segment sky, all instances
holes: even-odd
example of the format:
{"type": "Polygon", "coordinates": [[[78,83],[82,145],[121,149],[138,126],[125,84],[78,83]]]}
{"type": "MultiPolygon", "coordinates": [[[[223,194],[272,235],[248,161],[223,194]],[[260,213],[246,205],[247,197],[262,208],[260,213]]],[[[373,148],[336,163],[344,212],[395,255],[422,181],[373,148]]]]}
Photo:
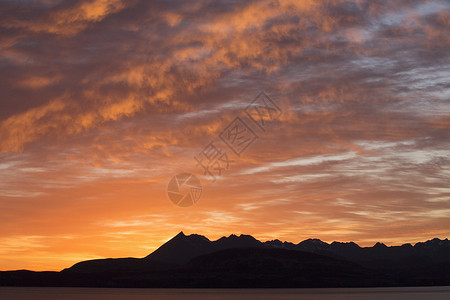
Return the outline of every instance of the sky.
{"type": "MultiPolygon", "coordinates": [[[[82,260],[109,257],[144,257],[179,232],[202,234],[213,240],[232,234],[249,234],[263,241],[277,239],[296,243],[312,237],[327,241],[352,241],[367,247],[379,241],[391,246],[450,237],[450,1],[368,1],[241,1],[45,0],[0,0],[0,270],[24,269],[39,270],[60,270],[82,260]],[[201,198],[188,208],[176,205],[168,198],[168,184],[174,176],[184,173],[193,174],[201,183],[201,198]]],[[[185,184],[179,193],[189,193],[185,184]]]]}

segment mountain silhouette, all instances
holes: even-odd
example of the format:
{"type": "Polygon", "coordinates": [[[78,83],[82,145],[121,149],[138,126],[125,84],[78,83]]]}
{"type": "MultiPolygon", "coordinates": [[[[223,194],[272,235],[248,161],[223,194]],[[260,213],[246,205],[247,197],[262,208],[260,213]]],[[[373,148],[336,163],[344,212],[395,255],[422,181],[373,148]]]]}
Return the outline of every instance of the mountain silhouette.
{"type": "Polygon", "coordinates": [[[243,235],[237,236],[233,234],[228,237],[223,237],[215,241],[211,241],[202,235],[194,234],[187,236],[182,232],[180,233],[145,258],[145,259],[169,263],[177,263],[182,264],[186,263],[193,258],[200,255],[207,254],[217,251],[234,248],[255,247],[260,247],[264,244],[249,235],[243,235]]]}
{"type": "Polygon", "coordinates": [[[102,287],[348,287],[450,285],[450,243],[448,239],[443,240],[435,239],[413,245],[389,246],[379,242],[371,247],[362,247],[352,242],[334,242],[330,244],[317,239],[308,239],[297,244],[275,240],[262,242],[249,235],[232,235],[212,241],[204,236],[196,234],[186,235],[182,231],[145,258],[98,259],[80,262],[59,272],[8,271],[0,272],[0,286],[79,286],[102,287]]]}
{"type": "Polygon", "coordinates": [[[378,242],[372,247],[361,247],[353,242],[333,242],[329,244],[318,239],[311,239],[305,240],[297,244],[275,240],[262,242],[249,235],[242,235],[238,236],[233,234],[228,237],[223,237],[215,241],[211,241],[202,235],[194,234],[186,236],[182,231],[144,259],[167,263],[172,263],[185,264],[193,258],[202,255],[207,254],[226,249],[251,247],[260,248],[276,248],[308,252],[347,260],[361,264],[370,266],[375,265],[379,267],[389,267],[393,261],[398,261],[410,259],[419,259],[416,264],[420,265],[423,261],[439,263],[450,260],[450,241],[447,239],[443,240],[435,239],[424,242],[420,242],[413,246],[410,244],[405,244],[401,246],[386,246],[385,244],[378,242]]]}

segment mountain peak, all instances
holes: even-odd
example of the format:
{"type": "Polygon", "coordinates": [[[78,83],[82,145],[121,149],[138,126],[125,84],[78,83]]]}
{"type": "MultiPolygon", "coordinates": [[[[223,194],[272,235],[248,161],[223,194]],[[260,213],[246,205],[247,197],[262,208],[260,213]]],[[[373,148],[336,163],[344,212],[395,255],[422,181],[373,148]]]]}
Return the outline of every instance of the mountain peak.
{"type": "Polygon", "coordinates": [[[182,231],[177,234],[177,235],[172,238],[172,240],[179,240],[177,239],[186,240],[192,240],[190,241],[199,240],[210,241],[208,238],[202,235],[197,234],[193,234],[187,235],[182,231]]]}
{"type": "Polygon", "coordinates": [[[202,235],[196,234],[191,234],[185,237],[192,239],[205,241],[210,242],[210,240],[206,237],[202,235]]]}
{"type": "Polygon", "coordinates": [[[193,234],[186,236],[183,231],[182,231],[175,236],[145,258],[148,259],[162,262],[177,263],[184,263],[193,257],[200,254],[205,254],[210,252],[210,245],[211,241],[205,237],[197,234],[193,234]]]}
{"type": "Polygon", "coordinates": [[[330,244],[333,245],[337,245],[352,246],[352,247],[357,246],[359,247],[360,246],[352,241],[348,242],[342,242],[334,241],[330,244]]]}
{"type": "Polygon", "coordinates": [[[249,235],[242,234],[238,237],[242,239],[253,240],[258,240],[253,237],[254,236],[249,235]]]}
{"type": "Polygon", "coordinates": [[[383,243],[378,242],[372,247],[375,248],[381,248],[379,249],[384,248],[389,248],[383,243]]]}
{"type": "Polygon", "coordinates": [[[305,240],[304,242],[319,244],[327,244],[327,243],[322,241],[319,239],[310,239],[312,238],[305,240]]]}

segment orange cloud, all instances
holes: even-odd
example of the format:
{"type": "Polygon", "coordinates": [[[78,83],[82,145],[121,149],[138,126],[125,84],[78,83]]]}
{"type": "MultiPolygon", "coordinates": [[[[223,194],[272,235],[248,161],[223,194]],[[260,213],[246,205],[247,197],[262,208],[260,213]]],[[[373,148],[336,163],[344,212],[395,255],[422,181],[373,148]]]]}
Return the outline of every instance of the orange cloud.
{"type": "Polygon", "coordinates": [[[61,78],[61,76],[44,77],[38,76],[31,76],[21,82],[20,84],[25,87],[36,88],[40,88],[45,87],[59,81],[61,78]]]}
{"type": "Polygon", "coordinates": [[[50,118],[53,113],[61,112],[66,106],[62,100],[55,100],[43,106],[28,111],[19,115],[13,116],[5,120],[0,123],[0,130],[1,142],[0,146],[2,151],[21,151],[24,144],[32,141],[39,137],[47,134],[52,128],[53,124],[45,122],[46,118],[50,118]]]}
{"type": "Polygon", "coordinates": [[[109,15],[118,12],[126,7],[124,1],[120,0],[109,1],[107,0],[92,0],[88,1],[82,1],[71,7],[57,9],[49,13],[46,17],[36,20],[7,19],[2,22],[2,26],[9,28],[24,28],[35,33],[47,33],[68,36],[75,35],[89,26],[89,24],[101,21],[109,15]]]}

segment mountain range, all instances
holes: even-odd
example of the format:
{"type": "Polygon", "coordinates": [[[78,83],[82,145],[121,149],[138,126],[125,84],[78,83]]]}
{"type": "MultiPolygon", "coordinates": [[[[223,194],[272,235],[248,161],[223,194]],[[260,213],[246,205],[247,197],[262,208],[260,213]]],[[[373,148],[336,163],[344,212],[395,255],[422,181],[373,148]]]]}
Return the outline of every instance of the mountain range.
{"type": "Polygon", "coordinates": [[[6,271],[0,273],[0,286],[79,286],[102,287],[349,287],[450,285],[450,241],[437,239],[399,246],[387,246],[382,243],[377,243],[372,247],[361,247],[355,243],[334,242],[330,244],[317,239],[308,239],[297,244],[275,240],[262,242],[249,235],[232,235],[212,241],[204,236],[196,234],[186,235],[181,232],[146,257],[140,258],[99,259],[80,262],[60,272],[6,271]]]}

